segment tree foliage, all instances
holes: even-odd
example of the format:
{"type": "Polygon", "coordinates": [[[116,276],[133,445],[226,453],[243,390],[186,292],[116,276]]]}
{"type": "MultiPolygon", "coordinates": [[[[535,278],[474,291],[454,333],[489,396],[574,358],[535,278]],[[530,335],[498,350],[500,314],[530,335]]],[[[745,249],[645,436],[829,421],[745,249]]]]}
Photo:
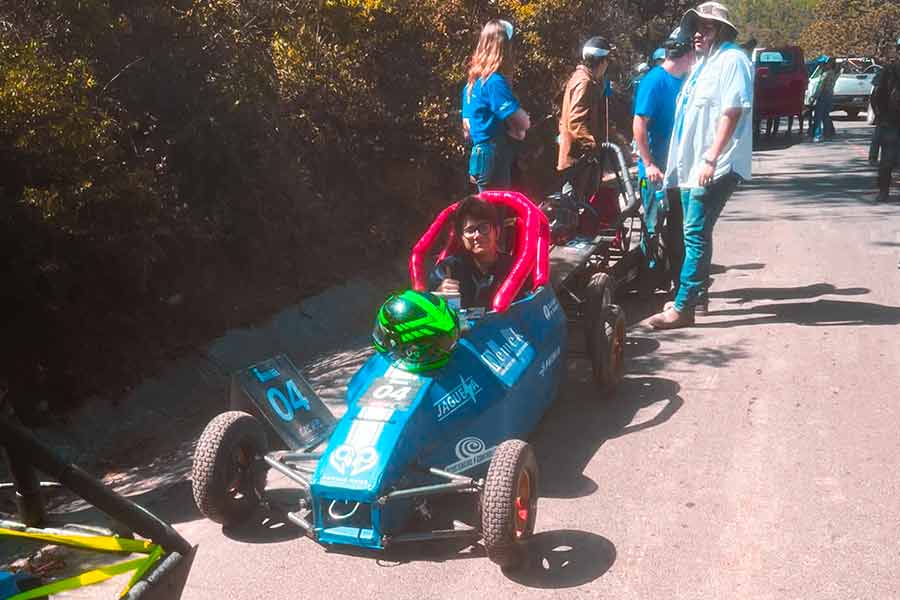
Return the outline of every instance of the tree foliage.
{"type": "Polygon", "coordinates": [[[900,0],[820,0],[816,10],[816,18],[801,35],[801,42],[809,55],[823,54],[843,56],[874,56],[884,63],[896,60],[895,48],[897,36],[900,31],[900,0]]]}
{"type": "Polygon", "coordinates": [[[817,0],[733,0],[727,3],[731,10],[731,14],[741,33],[742,38],[755,38],[760,47],[772,47],[797,44],[800,36],[814,17],[817,0]]]}
{"type": "Polygon", "coordinates": [[[518,62],[515,90],[547,136],[534,135],[544,171],[552,170],[554,116],[562,83],[575,64],[581,44],[591,35],[605,35],[619,46],[615,114],[627,116],[629,69],[664,39],[689,4],[684,0],[628,0],[606,3],[547,0],[7,0],[0,9],[0,259],[12,278],[0,299],[12,343],[0,355],[0,379],[21,402],[36,395],[63,403],[145,370],[174,349],[233,324],[265,313],[382,257],[399,255],[437,208],[466,191],[464,149],[459,132],[459,95],[468,57],[484,22],[499,15],[515,21],[518,62]]]}

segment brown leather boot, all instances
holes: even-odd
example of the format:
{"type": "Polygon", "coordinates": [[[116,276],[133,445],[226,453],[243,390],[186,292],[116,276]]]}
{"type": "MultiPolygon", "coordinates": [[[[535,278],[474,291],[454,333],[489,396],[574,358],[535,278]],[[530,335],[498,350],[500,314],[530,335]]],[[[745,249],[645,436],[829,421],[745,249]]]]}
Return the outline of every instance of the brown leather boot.
{"type": "Polygon", "coordinates": [[[673,307],[671,307],[658,314],[653,315],[647,320],[647,324],[656,329],[675,329],[694,325],[694,315],[692,310],[687,310],[680,312],[673,307]]]}

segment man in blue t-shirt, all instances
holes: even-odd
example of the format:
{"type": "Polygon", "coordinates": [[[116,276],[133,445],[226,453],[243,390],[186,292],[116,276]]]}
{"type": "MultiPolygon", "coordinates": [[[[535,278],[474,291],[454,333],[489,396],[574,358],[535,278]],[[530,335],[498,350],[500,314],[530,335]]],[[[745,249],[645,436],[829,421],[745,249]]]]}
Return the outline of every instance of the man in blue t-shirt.
{"type": "Polygon", "coordinates": [[[669,259],[670,270],[665,279],[658,282],[667,292],[671,283],[677,287],[684,253],[680,197],[677,189],[665,191],[662,184],[674,122],[676,102],[685,75],[691,68],[693,61],[691,39],[686,35],[682,35],[680,29],[675,30],[665,44],[666,57],[662,64],[653,68],[642,80],[635,99],[633,133],[639,156],[638,169],[640,189],[648,235],[642,243],[648,266],[653,271],[661,272],[665,257],[661,255],[660,236],[662,236],[666,253],[669,259]]]}

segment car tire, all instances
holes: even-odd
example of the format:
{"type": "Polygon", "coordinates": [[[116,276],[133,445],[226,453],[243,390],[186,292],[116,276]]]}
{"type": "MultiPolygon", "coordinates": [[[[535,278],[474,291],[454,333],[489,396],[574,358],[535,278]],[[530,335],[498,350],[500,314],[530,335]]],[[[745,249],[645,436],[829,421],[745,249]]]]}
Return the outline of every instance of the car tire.
{"type": "Polygon", "coordinates": [[[522,440],[507,440],[497,447],[490,463],[481,498],[481,523],[484,546],[490,560],[505,569],[511,569],[521,565],[525,557],[525,542],[534,533],[538,494],[538,467],[533,448],[522,440]]]}
{"type": "Polygon", "coordinates": [[[266,431],[258,419],[251,415],[240,411],[229,411],[216,416],[206,427],[201,435],[194,453],[192,472],[192,490],[195,503],[202,514],[211,520],[227,526],[238,524],[250,516],[260,501],[265,485],[267,470],[261,460],[267,450],[266,431]]]}
{"type": "Polygon", "coordinates": [[[845,111],[848,118],[852,120],[856,120],[858,118],[859,114],[859,110],[858,110],[852,109],[854,110],[847,110],[845,111]]]}

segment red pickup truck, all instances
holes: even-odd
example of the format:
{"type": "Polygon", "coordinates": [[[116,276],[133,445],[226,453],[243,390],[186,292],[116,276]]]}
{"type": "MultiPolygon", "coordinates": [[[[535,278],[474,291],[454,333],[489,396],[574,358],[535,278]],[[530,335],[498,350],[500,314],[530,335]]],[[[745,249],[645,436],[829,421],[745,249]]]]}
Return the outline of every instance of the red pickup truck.
{"type": "Polygon", "coordinates": [[[773,48],[755,48],[752,57],[755,68],[754,97],[754,120],[756,124],[765,119],[774,119],[785,116],[791,118],[796,116],[800,119],[801,134],[803,125],[802,116],[804,110],[804,100],[808,79],[802,48],[795,46],[773,48]]]}

